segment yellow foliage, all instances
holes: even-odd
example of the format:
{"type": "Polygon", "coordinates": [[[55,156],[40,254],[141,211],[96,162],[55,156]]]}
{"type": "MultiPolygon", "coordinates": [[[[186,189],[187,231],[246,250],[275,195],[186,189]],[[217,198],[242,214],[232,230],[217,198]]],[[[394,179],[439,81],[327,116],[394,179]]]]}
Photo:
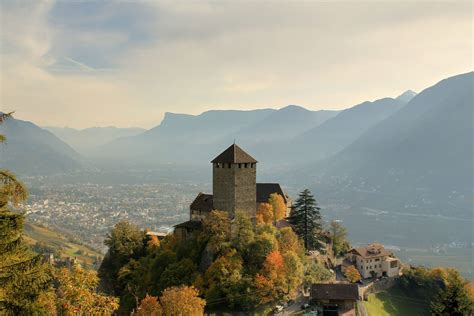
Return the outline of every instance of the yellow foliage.
{"type": "Polygon", "coordinates": [[[273,223],[274,216],[273,211],[272,205],[268,203],[260,203],[258,206],[256,218],[257,224],[269,224],[273,223]]]}
{"type": "Polygon", "coordinates": [[[181,286],[175,287],[168,288],[164,290],[162,296],[160,297],[160,301],[164,315],[169,316],[196,316],[204,314],[204,309],[206,301],[198,296],[198,290],[191,286],[181,286]]]}
{"type": "Polygon", "coordinates": [[[353,266],[348,266],[350,267],[347,267],[344,273],[345,276],[349,282],[354,283],[359,282],[357,281],[361,280],[361,276],[358,270],[353,266]]]}
{"type": "Polygon", "coordinates": [[[272,207],[272,208],[274,215],[276,221],[283,219],[286,217],[286,206],[284,200],[282,196],[276,193],[272,193],[269,199],[269,203],[272,207]]]}

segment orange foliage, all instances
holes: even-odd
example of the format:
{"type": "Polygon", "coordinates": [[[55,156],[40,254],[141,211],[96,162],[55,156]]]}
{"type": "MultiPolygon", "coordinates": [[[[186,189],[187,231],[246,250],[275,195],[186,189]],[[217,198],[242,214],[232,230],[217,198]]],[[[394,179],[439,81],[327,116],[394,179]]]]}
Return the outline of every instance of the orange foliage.
{"type": "Polygon", "coordinates": [[[273,301],[274,297],[273,296],[273,282],[269,279],[262,275],[258,273],[257,273],[255,277],[255,286],[258,291],[259,291],[260,303],[263,304],[273,301]]]}
{"type": "Polygon", "coordinates": [[[151,236],[150,234],[150,239],[148,241],[147,246],[149,250],[153,250],[159,248],[160,246],[160,242],[157,236],[152,234],[151,236]]]}
{"type": "Polygon", "coordinates": [[[280,220],[286,217],[286,206],[284,200],[282,196],[276,193],[272,193],[269,199],[269,203],[272,207],[276,221],[280,220]]]}
{"type": "Polygon", "coordinates": [[[256,218],[257,224],[262,224],[264,223],[269,224],[273,223],[273,209],[270,203],[260,203],[257,210],[256,215],[257,213],[256,218]]]}
{"type": "Polygon", "coordinates": [[[361,276],[358,270],[353,266],[348,266],[350,267],[347,267],[344,273],[345,276],[348,281],[352,283],[355,283],[361,280],[361,276]]]}
{"type": "Polygon", "coordinates": [[[162,313],[162,308],[159,302],[157,297],[146,295],[146,297],[142,299],[142,300],[136,311],[133,315],[134,316],[160,316],[164,313],[162,313]]]}
{"type": "Polygon", "coordinates": [[[164,315],[183,315],[196,316],[204,314],[204,309],[206,301],[198,296],[198,290],[191,286],[181,286],[175,287],[168,288],[164,290],[160,299],[164,315]]]}
{"type": "Polygon", "coordinates": [[[471,298],[474,299],[474,282],[470,282],[465,285],[465,286],[468,293],[471,298]]]}
{"type": "Polygon", "coordinates": [[[283,257],[279,251],[273,251],[269,253],[269,254],[266,258],[263,264],[263,269],[265,273],[271,280],[275,280],[280,276],[283,271],[284,265],[284,261],[283,257]]]}

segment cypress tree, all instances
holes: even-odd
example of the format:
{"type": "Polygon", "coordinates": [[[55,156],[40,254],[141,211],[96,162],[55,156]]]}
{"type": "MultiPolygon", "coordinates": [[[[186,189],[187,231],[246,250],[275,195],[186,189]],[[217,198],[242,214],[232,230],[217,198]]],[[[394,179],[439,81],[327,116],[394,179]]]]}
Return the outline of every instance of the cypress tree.
{"type": "MultiPolygon", "coordinates": [[[[0,170],[0,315],[27,315],[38,314],[37,310],[38,306],[36,303],[38,297],[44,290],[48,288],[51,277],[49,266],[42,261],[42,256],[31,251],[23,240],[22,236],[23,230],[24,215],[11,211],[10,206],[18,206],[19,203],[26,200],[27,192],[24,185],[16,179],[13,174],[5,170],[0,170]]],[[[0,123],[9,116],[0,112],[0,123]]],[[[0,142],[6,140],[4,136],[0,134],[0,142]]]]}
{"type": "Polygon", "coordinates": [[[317,203],[310,191],[307,189],[301,192],[292,209],[291,216],[287,219],[294,227],[296,234],[304,241],[304,245],[307,250],[317,248],[318,244],[317,235],[321,228],[321,222],[320,207],[318,207],[317,203]]]}

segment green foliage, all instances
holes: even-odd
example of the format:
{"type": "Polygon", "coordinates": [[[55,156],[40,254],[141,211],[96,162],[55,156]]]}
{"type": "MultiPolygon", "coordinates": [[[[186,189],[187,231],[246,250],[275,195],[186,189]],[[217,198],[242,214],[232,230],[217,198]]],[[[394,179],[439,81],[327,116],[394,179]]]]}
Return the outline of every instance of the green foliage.
{"type": "Polygon", "coordinates": [[[104,243],[109,247],[109,249],[99,269],[99,274],[101,281],[101,288],[107,293],[116,295],[123,290],[117,280],[120,269],[128,263],[130,259],[137,259],[145,254],[146,242],[146,235],[144,231],[140,231],[137,227],[125,221],[118,223],[107,237],[104,243]]]}
{"type": "Polygon", "coordinates": [[[474,299],[469,294],[467,290],[466,285],[468,282],[461,277],[458,271],[450,269],[447,273],[447,276],[445,282],[445,287],[432,299],[431,306],[431,313],[434,315],[452,315],[457,316],[470,315],[474,315],[474,299]]]}
{"type": "Polygon", "coordinates": [[[304,242],[305,249],[319,249],[319,243],[317,237],[321,230],[321,220],[320,209],[317,205],[317,203],[313,196],[308,189],[301,192],[293,207],[289,221],[294,227],[297,234],[304,242]]]}
{"type": "Polygon", "coordinates": [[[0,178],[1,183],[0,190],[0,313],[8,315],[25,315],[34,313],[37,306],[37,301],[40,295],[46,291],[50,286],[51,272],[48,265],[42,262],[42,256],[31,251],[23,240],[23,231],[24,215],[16,213],[10,210],[8,202],[16,204],[26,199],[26,190],[20,182],[19,183],[11,173],[0,171],[0,178]]]}
{"type": "Polygon", "coordinates": [[[350,250],[350,245],[347,239],[347,231],[345,227],[344,227],[339,223],[335,221],[331,221],[329,228],[330,236],[331,236],[332,248],[335,257],[336,256],[342,256],[350,250]]]}
{"type": "Polygon", "coordinates": [[[321,264],[316,261],[310,259],[309,263],[306,266],[306,270],[304,274],[304,282],[305,288],[309,288],[313,283],[319,283],[329,281],[332,277],[333,276],[330,271],[321,264]]]}

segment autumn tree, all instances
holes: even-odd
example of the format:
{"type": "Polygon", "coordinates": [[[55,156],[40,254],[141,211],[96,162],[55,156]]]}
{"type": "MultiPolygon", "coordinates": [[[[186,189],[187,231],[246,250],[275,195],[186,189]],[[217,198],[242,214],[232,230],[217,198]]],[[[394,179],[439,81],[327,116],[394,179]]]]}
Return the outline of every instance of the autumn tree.
{"type": "Polygon", "coordinates": [[[467,282],[460,276],[459,272],[449,268],[445,286],[432,300],[431,305],[431,313],[434,315],[456,315],[460,316],[467,315],[474,315],[474,301],[467,290],[466,287],[467,282]]]}
{"type": "Polygon", "coordinates": [[[335,221],[331,221],[329,226],[329,230],[334,256],[340,256],[345,254],[350,248],[349,243],[347,239],[347,232],[346,228],[342,226],[339,222],[335,221]]]}
{"type": "Polygon", "coordinates": [[[320,210],[315,199],[308,189],[301,192],[292,209],[291,215],[288,219],[295,229],[296,234],[304,241],[305,250],[314,249],[319,247],[317,236],[321,229],[321,219],[320,210]]]}
{"type": "Polygon", "coordinates": [[[58,282],[57,297],[57,301],[58,309],[61,315],[112,315],[114,311],[118,309],[119,306],[117,298],[101,294],[96,292],[99,281],[96,271],[83,269],[80,265],[75,265],[72,269],[62,268],[56,273],[55,278],[58,282]]]}
{"type": "MultiPolygon", "coordinates": [[[[49,266],[42,262],[42,256],[31,251],[23,240],[23,233],[24,215],[13,210],[13,207],[18,207],[20,203],[26,200],[27,196],[27,191],[25,186],[10,172],[6,170],[0,170],[0,314],[5,315],[14,315],[33,314],[37,312],[38,302],[38,298],[49,288],[51,277],[49,266]]],[[[0,113],[0,124],[12,115],[0,113]]],[[[0,135],[0,144],[6,140],[5,136],[0,135]]]]}
{"type": "Polygon", "coordinates": [[[204,308],[206,304],[206,301],[198,296],[198,291],[192,286],[180,286],[178,287],[173,287],[165,289],[162,294],[160,298],[160,303],[162,307],[163,314],[167,316],[182,316],[186,315],[193,316],[204,315],[204,308]]]}
{"type": "Polygon", "coordinates": [[[344,274],[347,280],[352,283],[355,283],[361,280],[362,279],[361,275],[357,269],[356,268],[356,267],[351,265],[345,269],[344,274]]]}
{"type": "Polygon", "coordinates": [[[257,224],[269,224],[273,223],[274,217],[273,209],[271,204],[269,203],[259,203],[256,213],[256,220],[257,224]]]}
{"type": "Polygon", "coordinates": [[[158,303],[158,298],[154,296],[147,295],[141,300],[140,304],[135,312],[134,312],[133,316],[162,316],[163,314],[162,308],[159,302],[158,303]]]}
{"type": "Polygon", "coordinates": [[[280,220],[285,218],[286,216],[286,205],[283,198],[280,194],[276,193],[275,193],[270,194],[270,195],[268,203],[272,206],[273,215],[273,219],[275,223],[280,220]]]}
{"type": "Polygon", "coordinates": [[[213,210],[207,218],[203,222],[204,231],[209,238],[208,242],[210,246],[213,250],[217,252],[221,250],[223,246],[223,244],[229,242],[231,234],[231,226],[230,219],[228,213],[223,211],[213,210]]]}

